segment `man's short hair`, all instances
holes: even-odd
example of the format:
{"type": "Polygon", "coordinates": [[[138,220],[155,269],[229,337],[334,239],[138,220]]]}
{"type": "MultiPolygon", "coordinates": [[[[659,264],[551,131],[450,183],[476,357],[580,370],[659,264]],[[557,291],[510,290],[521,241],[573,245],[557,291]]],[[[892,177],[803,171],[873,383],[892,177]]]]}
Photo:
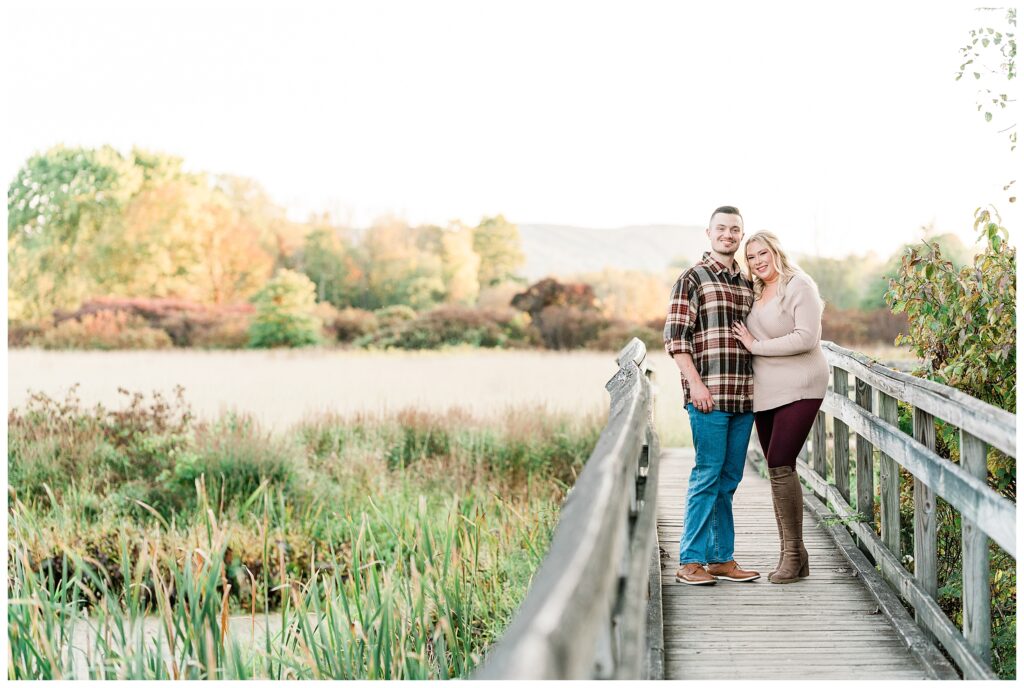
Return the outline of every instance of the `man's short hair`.
{"type": "Polygon", "coordinates": [[[738,208],[734,206],[723,206],[718,208],[714,211],[709,219],[709,227],[711,226],[711,222],[713,219],[714,215],[721,213],[724,214],[734,214],[741,217],[742,221],[742,216],[738,208]]]}

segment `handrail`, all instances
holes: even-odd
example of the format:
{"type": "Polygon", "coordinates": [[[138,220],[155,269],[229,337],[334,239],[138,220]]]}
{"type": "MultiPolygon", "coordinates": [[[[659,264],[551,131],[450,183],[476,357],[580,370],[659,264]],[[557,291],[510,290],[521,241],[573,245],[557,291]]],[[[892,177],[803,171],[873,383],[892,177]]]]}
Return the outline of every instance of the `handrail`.
{"type": "Polygon", "coordinates": [[[949,387],[892,370],[863,355],[824,341],[821,347],[832,370],[832,383],[811,432],[811,461],[799,460],[796,469],[812,490],[842,518],[864,552],[873,558],[884,578],[915,611],[918,625],[939,642],[969,679],[996,679],[989,663],[991,622],[988,547],[989,538],[1016,559],[1016,505],[987,486],[987,445],[1016,457],[1016,417],[1011,414],[949,387]],[[964,633],[948,619],[936,601],[937,594],[935,498],[942,498],[962,515],[964,633]],[[914,480],[914,574],[904,568],[899,533],[900,466],[911,473],[914,480]],[[936,454],[936,418],[960,429],[961,460],[958,465],[936,454]],[[913,406],[913,437],[899,429],[897,401],[913,406]],[[879,530],[875,530],[874,450],[879,450],[879,493],[881,512],[879,530]],[[850,431],[856,435],[856,495],[850,494],[850,431]],[[828,479],[826,415],[833,417],[832,483],[828,479]],[[848,372],[856,377],[852,388],[848,383],[848,372]]]}
{"type": "MultiPolygon", "coordinates": [[[[592,453],[566,499],[548,551],[532,581],[528,594],[501,638],[488,650],[482,666],[472,676],[479,679],[522,679],[655,678],[660,662],[648,653],[648,601],[652,567],[658,566],[656,531],[656,502],[659,448],[653,424],[651,384],[647,378],[646,347],[635,337],[617,355],[618,371],[605,385],[611,396],[609,419],[592,453]]],[[[660,603],[657,622],[660,633],[660,603]]]]}

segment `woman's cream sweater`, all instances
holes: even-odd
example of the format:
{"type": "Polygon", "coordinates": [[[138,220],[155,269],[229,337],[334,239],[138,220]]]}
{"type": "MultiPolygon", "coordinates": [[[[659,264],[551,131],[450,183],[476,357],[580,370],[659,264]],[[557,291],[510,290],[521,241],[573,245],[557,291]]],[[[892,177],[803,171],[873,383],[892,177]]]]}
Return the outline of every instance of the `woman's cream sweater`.
{"type": "Polygon", "coordinates": [[[766,302],[760,299],[756,300],[746,320],[747,327],[756,340],[752,345],[754,390],[753,395],[753,408],[755,412],[773,409],[798,400],[824,398],[828,383],[829,371],[827,362],[820,348],[822,306],[811,278],[803,274],[796,274],[786,285],[781,303],[778,295],[766,302]]]}

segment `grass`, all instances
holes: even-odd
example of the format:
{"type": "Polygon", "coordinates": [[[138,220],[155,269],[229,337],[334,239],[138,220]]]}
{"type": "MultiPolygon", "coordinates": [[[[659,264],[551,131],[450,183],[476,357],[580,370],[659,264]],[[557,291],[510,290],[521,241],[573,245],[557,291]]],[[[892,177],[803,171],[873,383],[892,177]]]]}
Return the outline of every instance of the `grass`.
{"type": "Polygon", "coordinates": [[[284,434],[269,433],[250,417],[227,413],[214,421],[196,420],[181,398],[131,399],[122,411],[83,406],[73,395],[61,402],[39,395],[9,417],[9,678],[442,678],[467,676],[510,619],[545,551],[562,500],[596,441],[604,419],[598,414],[580,417],[520,406],[499,419],[478,417],[463,410],[323,415],[303,421],[284,434]],[[239,613],[269,629],[260,640],[245,642],[225,630],[239,613]]]}

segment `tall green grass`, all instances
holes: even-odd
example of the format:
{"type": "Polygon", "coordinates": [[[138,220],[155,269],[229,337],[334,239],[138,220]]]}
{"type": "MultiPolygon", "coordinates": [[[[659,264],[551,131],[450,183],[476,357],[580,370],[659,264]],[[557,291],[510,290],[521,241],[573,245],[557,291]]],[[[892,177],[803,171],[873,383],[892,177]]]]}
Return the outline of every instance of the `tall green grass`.
{"type": "Polygon", "coordinates": [[[226,416],[211,424],[195,423],[181,407],[175,424],[151,417],[163,399],[118,419],[108,411],[37,398],[34,407],[11,414],[8,457],[12,496],[9,523],[10,594],[9,629],[9,678],[419,678],[467,676],[510,619],[547,547],[561,501],[595,442],[604,419],[559,416],[515,408],[498,422],[478,419],[463,411],[435,414],[407,411],[385,416],[321,417],[302,424],[278,441],[244,417],[226,416]],[[226,632],[229,617],[242,613],[264,625],[272,616],[281,628],[247,643],[226,632]],[[133,462],[150,460],[154,446],[169,447],[159,470],[133,479],[133,462]],[[65,471],[46,473],[54,484],[32,482],[46,456],[64,462],[65,471]]]}

